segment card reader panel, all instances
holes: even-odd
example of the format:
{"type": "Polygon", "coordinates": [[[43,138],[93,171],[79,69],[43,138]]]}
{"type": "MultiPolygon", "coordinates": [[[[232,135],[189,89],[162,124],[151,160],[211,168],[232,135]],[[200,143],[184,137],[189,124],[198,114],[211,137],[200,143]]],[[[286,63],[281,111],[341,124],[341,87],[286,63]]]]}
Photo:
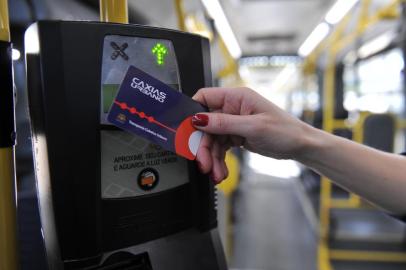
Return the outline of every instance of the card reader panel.
{"type": "Polygon", "coordinates": [[[130,66],[135,66],[176,89],[181,91],[178,66],[175,52],[172,42],[169,40],[117,35],[106,35],[103,44],[101,87],[102,108],[101,113],[101,149],[102,153],[101,157],[101,194],[103,199],[127,198],[157,193],[178,187],[188,182],[187,161],[173,153],[147,141],[140,137],[119,129],[115,130],[111,124],[107,121],[106,117],[109,110],[127,71],[130,66]]]}

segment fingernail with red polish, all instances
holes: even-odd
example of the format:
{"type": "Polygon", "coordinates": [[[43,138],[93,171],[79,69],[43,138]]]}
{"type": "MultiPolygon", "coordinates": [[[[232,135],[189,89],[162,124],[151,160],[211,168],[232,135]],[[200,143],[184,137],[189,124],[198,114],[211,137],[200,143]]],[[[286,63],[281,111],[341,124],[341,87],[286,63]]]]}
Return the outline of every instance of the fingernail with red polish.
{"type": "Polygon", "coordinates": [[[194,126],[203,127],[207,126],[208,124],[209,119],[207,115],[205,114],[195,114],[192,118],[192,123],[194,126]]]}

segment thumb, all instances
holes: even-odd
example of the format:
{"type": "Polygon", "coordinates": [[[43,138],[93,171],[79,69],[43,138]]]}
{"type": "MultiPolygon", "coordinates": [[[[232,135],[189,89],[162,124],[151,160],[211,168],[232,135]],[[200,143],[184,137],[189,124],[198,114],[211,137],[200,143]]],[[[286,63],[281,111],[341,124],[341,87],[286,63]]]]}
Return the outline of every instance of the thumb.
{"type": "Polygon", "coordinates": [[[192,123],[196,128],[205,132],[213,134],[226,135],[236,135],[246,137],[250,129],[252,119],[251,119],[249,115],[235,115],[220,113],[197,113],[192,118],[192,123]]]}

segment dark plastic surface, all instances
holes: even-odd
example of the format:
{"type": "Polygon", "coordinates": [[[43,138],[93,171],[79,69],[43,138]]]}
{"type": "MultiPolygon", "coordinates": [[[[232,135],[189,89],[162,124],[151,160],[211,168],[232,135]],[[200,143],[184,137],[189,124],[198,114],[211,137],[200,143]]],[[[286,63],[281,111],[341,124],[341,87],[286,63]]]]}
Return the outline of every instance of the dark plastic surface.
{"type": "Polygon", "coordinates": [[[15,140],[16,134],[15,134],[14,111],[14,95],[12,74],[11,43],[3,41],[0,41],[0,72],[1,76],[0,99],[0,148],[10,147],[15,145],[15,140]]]}

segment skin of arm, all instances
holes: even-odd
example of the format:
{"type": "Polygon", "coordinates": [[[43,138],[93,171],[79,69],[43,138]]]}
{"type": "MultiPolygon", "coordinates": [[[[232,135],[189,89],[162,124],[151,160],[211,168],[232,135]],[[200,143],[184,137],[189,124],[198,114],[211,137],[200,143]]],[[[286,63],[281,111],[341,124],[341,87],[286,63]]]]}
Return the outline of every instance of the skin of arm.
{"type": "Polygon", "coordinates": [[[309,126],[309,131],[305,134],[306,138],[301,155],[297,156],[296,160],[312,168],[319,173],[327,177],[339,185],[359,195],[378,206],[393,214],[406,215],[406,158],[398,155],[386,153],[327,133],[309,126]]]}
{"type": "Polygon", "coordinates": [[[406,158],[401,156],[382,152],[327,133],[312,127],[287,113],[248,88],[206,88],[198,91],[194,99],[210,108],[210,113],[198,114],[193,117],[192,121],[195,127],[205,132],[202,142],[197,154],[198,166],[203,173],[209,173],[213,181],[217,183],[227,177],[228,172],[224,159],[226,151],[233,146],[241,146],[250,151],[278,159],[294,159],[308,166],[343,187],[361,196],[378,206],[393,214],[406,215],[406,158]]]}

